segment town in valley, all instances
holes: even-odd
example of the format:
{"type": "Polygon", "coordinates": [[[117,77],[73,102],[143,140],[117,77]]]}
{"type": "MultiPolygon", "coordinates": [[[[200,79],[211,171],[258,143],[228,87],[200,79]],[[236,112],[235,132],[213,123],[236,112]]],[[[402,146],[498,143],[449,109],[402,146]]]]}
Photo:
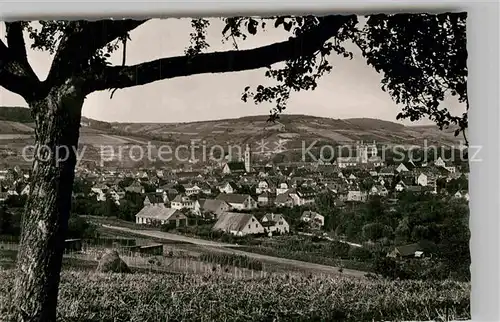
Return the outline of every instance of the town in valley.
{"type": "MultiPolygon", "coordinates": [[[[95,158],[78,160],[72,200],[72,218],[66,247],[82,252],[92,239],[132,239],[132,245],[120,246],[128,251],[163,253],[162,232],[166,241],[174,235],[188,238],[199,246],[217,242],[241,251],[250,256],[269,255],[278,260],[282,258],[325,265],[335,272],[351,272],[355,275],[380,274],[391,277],[436,275],[443,278],[456,275],[467,279],[468,268],[460,269],[448,262],[467,247],[465,243],[462,248],[449,245],[445,237],[448,232],[460,233],[460,228],[453,226],[468,212],[468,164],[464,152],[448,146],[428,153],[405,149],[402,158],[384,152],[395,148],[394,144],[388,145],[359,141],[341,145],[350,153],[327,156],[318,154],[318,150],[303,152],[301,158],[281,157],[287,153],[285,144],[274,142],[279,150],[262,151],[263,141],[251,143],[248,139],[235,153],[224,152],[219,159],[202,160],[192,156],[182,162],[169,162],[135,166],[129,159],[126,167],[107,155],[97,153],[95,158]],[[409,263],[396,272],[385,266],[397,263],[409,263]],[[136,246],[135,238],[150,241],[136,246]],[[458,218],[456,222],[447,217],[447,212],[458,218]],[[151,231],[159,232],[152,239],[151,231]],[[312,157],[305,160],[307,153],[312,157]]],[[[20,214],[30,190],[28,166],[16,165],[0,169],[0,199],[2,203],[3,235],[12,235],[12,241],[19,231],[20,214]]],[[[295,265],[294,269],[307,271],[307,267],[295,265]]],[[[89,123],[82,123],[82,132],[89,127],[89,123]]]]}

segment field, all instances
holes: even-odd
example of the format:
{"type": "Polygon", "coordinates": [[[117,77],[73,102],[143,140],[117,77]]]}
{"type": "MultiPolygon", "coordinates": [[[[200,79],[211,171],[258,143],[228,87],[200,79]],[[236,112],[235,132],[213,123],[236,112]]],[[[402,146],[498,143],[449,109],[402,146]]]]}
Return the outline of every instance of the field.
{"type": "MultiPolygon", "coordinates": [[[[437,283],[417,282],[390,282],[382,280],[362,281],[346,277],[330,278],[302,277],[285,275],[250,279],[204,275],[114,274],[103,274],[84,272],[62,272],[58,312],[60,321],[165,321],[329,321],[340,320],[344,321],[433,320],[466,320],[470,318],[469,296],[470,285],[446,281],[437,283]]],[[[0,315],[6,318],[14,274],[13,270],[2,270],[0,274],[0,315]]]]}

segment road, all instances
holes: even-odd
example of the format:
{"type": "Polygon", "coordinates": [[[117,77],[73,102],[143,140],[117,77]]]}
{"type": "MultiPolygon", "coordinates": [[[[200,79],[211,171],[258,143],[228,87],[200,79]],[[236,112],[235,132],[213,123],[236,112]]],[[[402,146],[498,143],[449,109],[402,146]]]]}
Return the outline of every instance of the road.
{"type": "MultiPolygon", "coordinates": [[[[308,271],[313,273],[335,275],[339,275],[339,268],[331,266],[324,265],[284,258],[276,257],[233,249],[241,246],[236,245],[198,239],[159,231],[149,230],[137,230],[121,227],[106,225],[102,225],[102,227],[119,231],[131,233],[142,236],[173,241],[180,241],[202,246],[207,250],[212,251],[242,255],[275,265],[281,266],[285,265],[295,269],[308,271]]],[[[358,277],[364,277],[366,272],[359,271],[348,269],[343,269],[342,275],[348,275],[358,277]]]]}
{"type": "Polygon", "coordinates": [[[239,247],[239,245],[230,244],[213,241],[198,239],[171,233],[163,232],[155,230],[138,230],[122,227],[107,225],[102,223],[101,227],[115,230],[144,236],[148,237],[188,243],[194,244],[202,246],[223,247],[239,247]]]}

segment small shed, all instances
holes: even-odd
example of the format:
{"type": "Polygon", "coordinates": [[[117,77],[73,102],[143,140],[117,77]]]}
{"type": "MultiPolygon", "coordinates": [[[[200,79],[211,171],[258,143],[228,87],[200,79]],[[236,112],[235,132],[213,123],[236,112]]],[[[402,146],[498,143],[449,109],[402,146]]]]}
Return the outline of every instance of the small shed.
{"type": "Polygon", "coordinates": [[[155,256],[159,256],[163,255],[163,245],[161,244],[156,244],[152,245],[149,245],[140,247],[138,251],[140,252],[138,253],[145,254],[155,256]]]}
{"type": "Polygon", "coordinates": [[[70,251],[77,252],[82,251],[82,240],[80,239],[66,239],[65,242],[65,251],[70,251]]]}

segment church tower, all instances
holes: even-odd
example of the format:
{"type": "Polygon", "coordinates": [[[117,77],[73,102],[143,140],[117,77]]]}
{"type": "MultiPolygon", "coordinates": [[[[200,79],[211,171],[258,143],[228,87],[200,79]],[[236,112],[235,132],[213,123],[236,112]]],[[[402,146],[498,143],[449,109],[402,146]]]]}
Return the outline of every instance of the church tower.
{"type": "Polygon", "coordinates": [[[247,143],[246,148],[244,154],[244,159],[245,171],[248,173],[252,172],[251,171],[251,153],[249,145],[247,143]]]}
{"type": "Polygon", "coordinates": [[[362,142],[357,145],[357,157],[360,163],[364,164],[368,162],[368,148],[366,144],[362,144],[364,143],[362,142]]]}

